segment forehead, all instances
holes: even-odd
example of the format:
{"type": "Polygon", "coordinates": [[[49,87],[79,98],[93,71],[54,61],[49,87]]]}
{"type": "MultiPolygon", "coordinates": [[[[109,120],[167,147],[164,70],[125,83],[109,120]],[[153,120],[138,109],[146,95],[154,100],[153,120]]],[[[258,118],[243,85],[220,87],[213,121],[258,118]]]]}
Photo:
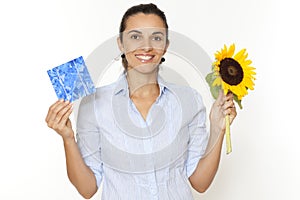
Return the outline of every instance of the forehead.
{"type": "Polygon", "coordinates": [[[158,16],[154,14],[149,14],[139,13],[129,17],[126,22],[126,27],[125,31],[126,31],[134,29],[140,29],[149,27],[156,28],[165,28],[165,25],[162,19],[158,16]]]}

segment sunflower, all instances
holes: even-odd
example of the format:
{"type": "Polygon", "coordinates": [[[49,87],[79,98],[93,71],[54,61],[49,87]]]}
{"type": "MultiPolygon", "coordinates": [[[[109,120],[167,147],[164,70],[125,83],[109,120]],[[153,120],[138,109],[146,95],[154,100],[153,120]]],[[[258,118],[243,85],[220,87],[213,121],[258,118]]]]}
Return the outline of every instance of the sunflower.
{"type": "MultiPolygon", "coordinates": [[[[225,44],[223,49],[215,53],[215,62],[213,63],[212,72],[206,76],[206,80],[210,87],[211,92],[214,98],[217,98],[220,89],[223,89],[226,95],[229,91],[233,93],[234,99],[238,104],[241,109],[242,109],[241,101],[244,96],[248,94],[248,89],[254,90],[254,84],[253,80],[255,80],[254,76],[256,73],[254,72],[255,68],[251,66],[252,61],[248,59],[247,60],[248,54],[244,48],[234,55],[235,47],[233,43],[228,49],[225,44]]],[[[225,133],[226,137],[227,155],[232,151],[231,145],[230,132],[230,128],[229,115],[226,115],[225,119],[226,121],[226,131],[225,133]]]]}
{"type": "Polygon", "coordinates": [[[255,68],[251,66],[252,61],[248,59],[247,60],[248,54],[244,48],[234,55],[235,47],[233,43],[228,49],[225,44],[223,50],[215,52],[215,61],[213,64],[213,71],[210,75],[210,81],[208,81],[212,87],[222,87],[226,95],[230,90],[234,95],[236,100],[241,108],[241,101],[244,96],[248,94],[247,90],[249,89],[254,90],[254,84],[253,80],[255,80],[254,76],[256,73],[254,72],[255,68]]]}

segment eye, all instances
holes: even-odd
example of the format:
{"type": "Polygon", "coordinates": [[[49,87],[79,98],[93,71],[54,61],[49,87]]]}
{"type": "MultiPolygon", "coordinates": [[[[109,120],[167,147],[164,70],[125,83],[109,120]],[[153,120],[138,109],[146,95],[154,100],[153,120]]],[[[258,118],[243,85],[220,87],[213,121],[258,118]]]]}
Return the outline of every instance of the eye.
{"type": "Polygon", "coordinates": [[[160,36],[154,36],[152,39],[152,40],[157,41],[162,41],[164,39],[160,36]]]}
{"type": "Polygon", "coordinates": [[[139,40],[140,38],[140,36],[135,34],[136,35],[131,35],[131,37],[130,38],[135,40],[139,40]]]}

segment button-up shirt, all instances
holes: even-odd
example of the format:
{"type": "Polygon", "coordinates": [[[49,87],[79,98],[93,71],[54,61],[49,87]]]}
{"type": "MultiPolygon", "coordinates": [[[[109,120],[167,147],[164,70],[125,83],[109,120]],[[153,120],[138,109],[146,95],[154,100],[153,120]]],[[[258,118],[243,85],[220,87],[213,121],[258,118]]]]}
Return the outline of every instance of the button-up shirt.
{"type": "Polygon", "coordinates": [[[159,75],[157,79],[160,90],[160,94],[149,110],[145,120],[129,97],[129,91],[125,72],[116,82],[106,86],[99,87],[95,93],[82,99],[79,110],[77,121],[77,143],[85,163],[94,172],[98,188],[103,181],[102,200],[169,200],[186,200],[193,199],[188,179],[195,170],[200,159],[204,155],[208,140],[208,133],[206,129],[206,111],[201,97],[197,91],[187,86],[181,86],[165,82],[159,75]]]}

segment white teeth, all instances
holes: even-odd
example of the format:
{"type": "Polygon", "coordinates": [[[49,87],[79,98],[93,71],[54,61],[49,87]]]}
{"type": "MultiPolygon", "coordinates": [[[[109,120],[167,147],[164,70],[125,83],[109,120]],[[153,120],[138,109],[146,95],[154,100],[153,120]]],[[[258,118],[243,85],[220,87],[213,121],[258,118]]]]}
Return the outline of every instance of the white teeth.
{"type": "Polygon", "coordinates": [[[135,56],[139,59],[144,60],[149,60],[153,57],[151,56],[135,56]]]}

